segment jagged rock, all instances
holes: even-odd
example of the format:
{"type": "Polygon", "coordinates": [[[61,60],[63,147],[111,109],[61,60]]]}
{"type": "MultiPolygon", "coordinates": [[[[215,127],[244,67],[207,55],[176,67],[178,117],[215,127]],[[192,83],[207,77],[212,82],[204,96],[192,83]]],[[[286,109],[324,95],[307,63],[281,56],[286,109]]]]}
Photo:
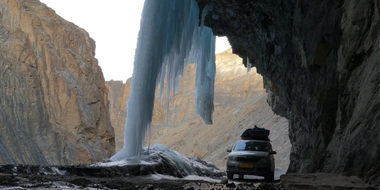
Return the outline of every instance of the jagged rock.
{"type": "Polygon", "coordinates": [[[237,187],[236,186],[234,182],[226,184],[226,187],[233,188],[237,187]]]}
{"type": "Polygon", "coordinates": [[[314,174],[289,174],[281,176],[281,182],[285,189],[299,190],[310,189],[320,189],[343,190],[349,190],[353,189],[358,190],[376,190],[376,188],[367,184],[359,178],[355,176],[346,177],[341,175],[321,173],[314,174]]]}
{"type": "Polygon", "coordinates": [[[332,1],[328,0],[295,1],[279,0],[258,1],[244,0],[209,0],[214,9],[208,13],[205,19],[205,24],[213,29],[214,34],[228,37],[234,52],[244,59],[245,66],[248,58],[257,69],[258,73],[264,75],[264,86],[269,91],[268,102],[274,111],[288,118],[289,122],[289,136],[292,143],[291,160],[288,172],[323,172],[344,173],[350,175],[356,175],[368,181],[380,184],[380,132],[379,128],[380,118],[379,60],[380,48],[380,1],[376,0],[361,1],[343,0],[332,1]]]}
{"type": "Polygon", "coordinates": [[[220,183],[223,184],[228,184],[228,179],[224,177],[222,178],[220,183]]]}
{"type": "Polygon", "coordinates": [[[0,120],[0,163],[25,164],[76,164],[91,163],[109,157],[114,154],[114,133],[110,122],[107,101],[107,90],[101,70],[95,57],[95,42],[91,39],[86,31],[58,16],[53,10],[36,0],[0,0],[0,120]]]}
{"type": "MultiPolygon", "coordinates": [[[[230,147],[238,140],[246,128],[250,128],[256,125],[267,128],[271,130],[271,138],[275,150],[279,153],[275,155],[276,163],[276,167],[284,169],[288,167],[289,160],[290,144],[287,135],[287,121],[286,119],[273,114],[266,102],[266,94],[262,84],[262,78],[253,68],[248,74],[246,69],[241,65],[242,59],[232,53],[232,48],[222,53],[216,55],[216,66],[215,89],[213,125],[208,126],[204,124],[195,112],[194,94],[195,74],[195,65],[189,64],[180,81],[179,91],[170,100],[168,126],[166,122],[166,107],[167,97],[165,92],[162,101],[160,100],[159,89],[156,95],[156,99],[154,107],[153,125],[151,133],[151,139],[147,141],[146,145],[156,143],[160,143],[189,157],[196,157],[213,163],[219,168],[225,168],[228,154],[226,150],[230,147]]],[[[121,100],[126,101],[129,95],[130,83],[130,78],[123,87],[120,87],[121,81],[108,81],[107,84],[110,88],[109,100],[111,107],[111,115],[113,126],[115,126],[116,136],[117,150],[122,148],[125,119],[119,113],[126,116],[126,106],[124,102],[118,102],[121,100]],[[112,105],[116,105],[117,109],[112,109],[112,105]]]]}

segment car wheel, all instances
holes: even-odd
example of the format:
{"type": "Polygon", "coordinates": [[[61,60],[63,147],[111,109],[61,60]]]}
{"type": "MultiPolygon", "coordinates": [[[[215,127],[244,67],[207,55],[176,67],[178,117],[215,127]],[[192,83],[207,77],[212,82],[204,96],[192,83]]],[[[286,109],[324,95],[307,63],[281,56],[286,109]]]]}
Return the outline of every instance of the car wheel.
{"type": "Polygon", "coordinates": [[[227,178],[229,179],[233,179],[234,174],[230,172],[227,172],[227,178]]]}

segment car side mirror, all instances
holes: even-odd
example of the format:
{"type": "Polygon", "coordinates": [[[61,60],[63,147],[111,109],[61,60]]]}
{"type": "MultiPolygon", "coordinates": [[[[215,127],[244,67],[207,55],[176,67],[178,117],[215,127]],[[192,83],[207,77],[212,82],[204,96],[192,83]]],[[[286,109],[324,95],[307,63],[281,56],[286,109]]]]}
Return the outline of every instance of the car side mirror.
{"type": "Polygon", "coordinates": [[[270,154],[277,154],[277,152],[275,151],[271,151],[270,154]]]}
{"type": "Polygon", "coordinates": [[[232,150],[231,149],[227,149],[227,152],[232,152],[232,150]]]}

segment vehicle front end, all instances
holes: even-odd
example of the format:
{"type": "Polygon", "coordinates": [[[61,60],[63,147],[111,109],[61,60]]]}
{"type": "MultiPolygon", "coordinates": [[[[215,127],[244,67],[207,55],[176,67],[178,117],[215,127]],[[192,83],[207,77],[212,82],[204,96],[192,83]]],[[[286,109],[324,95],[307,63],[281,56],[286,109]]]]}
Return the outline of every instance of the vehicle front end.
{"type": "Polygon", "coordinates": [[[271,167],[272,168],[269,156],[269,153],[253,153],[239,152],[239,154],[233,154],[232,152],[228,158],[227,165],[227,172],[229,173],[238,174],[255,175],[260,176],[264,176],[269,175],[272,171],[271,167]]]}
{"type": "Polygon", "coordinates": [[[275,169],[273,153],[274,155],[277,152],[272,151],[270,142],[266,141],[250,140],[242,140],[237,142],[232,150],[227,151],[231,153],[228,158],[226,166],[228,179],[233,179],[234,174],[239,174],[239,179],[243,179],[245,174],[246,175],[264,176],[266,181],[274,181],[274,167],[275,169]]]}

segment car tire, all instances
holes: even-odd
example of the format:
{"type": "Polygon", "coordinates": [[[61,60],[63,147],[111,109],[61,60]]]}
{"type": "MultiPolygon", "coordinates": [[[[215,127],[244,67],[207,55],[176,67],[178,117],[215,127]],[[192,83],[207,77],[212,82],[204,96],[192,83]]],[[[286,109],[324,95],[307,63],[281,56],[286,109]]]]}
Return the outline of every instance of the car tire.
{"type": "Polygon", "coordinates": [[[229,179],[233,179],[234,174],[230,172],[227,172],[227,178],[229,179]]]}

